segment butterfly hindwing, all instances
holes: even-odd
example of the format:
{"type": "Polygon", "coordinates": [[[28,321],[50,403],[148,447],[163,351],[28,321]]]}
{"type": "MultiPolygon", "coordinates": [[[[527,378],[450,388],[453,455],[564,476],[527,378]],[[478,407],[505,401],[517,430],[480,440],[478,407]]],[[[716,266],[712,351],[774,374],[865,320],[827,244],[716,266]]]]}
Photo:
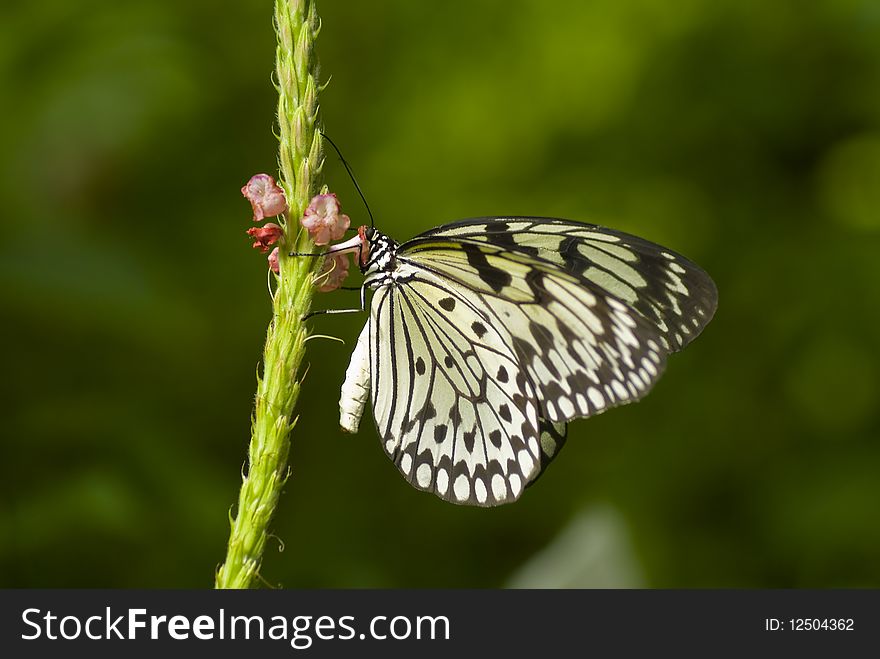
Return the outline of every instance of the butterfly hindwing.
{"type": "Polygon", "coordinates": [[[542,464],[537,403],[532,386],[518,368],[515,355],[479,311],[471,307],[460,288],[445,289],[416,278],[400,286],[378,289],[372,301],[370,341],[372,392],[374,418],[386,452],[410,484],[455,503],[489,506],[516,500],[527,483],[539,473],[542,464]]]}

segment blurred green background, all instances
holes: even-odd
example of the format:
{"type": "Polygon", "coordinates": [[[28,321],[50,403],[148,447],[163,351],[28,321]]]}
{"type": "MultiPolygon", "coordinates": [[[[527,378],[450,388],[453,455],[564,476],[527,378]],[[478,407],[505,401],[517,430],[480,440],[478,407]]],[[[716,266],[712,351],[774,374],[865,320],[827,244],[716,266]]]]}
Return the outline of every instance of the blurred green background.
{"type": "MultiPolygon", "coordinates": [[[[880,350],[880,5],[872,0],[789,2],[602,0],[583,2],[327,2],[318,5],[324,24],[318,46],[324,76],[333,78],[321,100],[326,129],[351,161],[382,229],[401,240],[454,218],[509,213],[552,215],[606,224],[659,242],[692,257],[716,279],[721,297],[716,319],[688,350],[671,358],[666,376],[644,401],[574,425],[562,458],[517,504],[491,510],[458,508],[410,488],[386,459],[369,421],[355,437],[337,430],[337,394],[362,317],[320,317],[312,327],[348,342],[314,341],[292,454],[293,475],[284,492],[263,570],[266,583],[291,587],[705,586],[772,587],[880,586],[880,350]]],[[[0,132],[2,384],[0,490],[0,586],[208,587],[225,552],[228,510],[237,498],[259,358],[269,314],[265,258],[249,247],[250,208],[238,191],[252,173],[275,170],[272,2],[48,1],[0,8],[0,132]]],[[[367,218],[339,162],[328,156],[325,176],[356,224],[367,218]]],[[[357,293],[319,295],[315,307],[351,307],[357,293]]]]}

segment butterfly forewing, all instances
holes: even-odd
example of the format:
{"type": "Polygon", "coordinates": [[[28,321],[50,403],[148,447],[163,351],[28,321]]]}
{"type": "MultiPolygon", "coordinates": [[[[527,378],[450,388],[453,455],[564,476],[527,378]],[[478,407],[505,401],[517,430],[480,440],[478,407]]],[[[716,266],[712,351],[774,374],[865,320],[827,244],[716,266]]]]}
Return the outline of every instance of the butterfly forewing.
{"type": "Polygon", "coordinates": [[[467,243],[493,245],[504,250],[543,260],[594,283],[640,313],[659,329],[661,345],[669,351],[680,350],[699,334],[713,316],[717,303],[717,291],[713,281],[701,268],[685,257],[642,238],[604,227],[552,218],[476,218],[445,225],[424,233],[405,244],[404,248],[415,248],[419,242],[441,237],[467,243]]]}

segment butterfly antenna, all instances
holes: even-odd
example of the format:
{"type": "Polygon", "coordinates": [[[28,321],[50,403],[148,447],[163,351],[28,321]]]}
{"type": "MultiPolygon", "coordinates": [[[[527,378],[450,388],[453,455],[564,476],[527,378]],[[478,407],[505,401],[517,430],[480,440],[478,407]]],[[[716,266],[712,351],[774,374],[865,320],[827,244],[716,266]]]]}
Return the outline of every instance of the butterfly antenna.
{"type": "Polygon", "coordinates": [[[374,219],[366,199],[356,179],[351,168],[338,147],[327,135],[324,131],[319,129],[324,140],[326,140],[332,147],[338,156],[355,187],[368,213],[371,223],[371,227],[374,227],[374,219]]]}

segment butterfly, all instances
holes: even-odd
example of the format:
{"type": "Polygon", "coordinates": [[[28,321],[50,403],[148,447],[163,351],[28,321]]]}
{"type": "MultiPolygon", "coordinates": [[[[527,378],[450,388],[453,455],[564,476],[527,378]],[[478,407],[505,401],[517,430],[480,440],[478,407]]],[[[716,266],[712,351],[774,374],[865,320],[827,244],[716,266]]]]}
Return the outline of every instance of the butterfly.
{"type": "Polygon", "coordinates": [[[357,236],[330,251],[357,251],[365,288],[373,289],[369,316],[353,352],[340,396],[340,426],[356,433],[367,399],[371,402],[375,423],[385,452],[410,484],[455,504],[490,506],[514,502],[543,472],[565,444],[568,421],[641,399],[663,373],[667,355],[686,347],[711,320],[717,305],[717,288],[707,273],[689,259],[652,242],[609,228],[562,219],[534,217],[487,217],[461,220],[428,231],[400,244],[372,227],[360,226],[357,236]]]}

